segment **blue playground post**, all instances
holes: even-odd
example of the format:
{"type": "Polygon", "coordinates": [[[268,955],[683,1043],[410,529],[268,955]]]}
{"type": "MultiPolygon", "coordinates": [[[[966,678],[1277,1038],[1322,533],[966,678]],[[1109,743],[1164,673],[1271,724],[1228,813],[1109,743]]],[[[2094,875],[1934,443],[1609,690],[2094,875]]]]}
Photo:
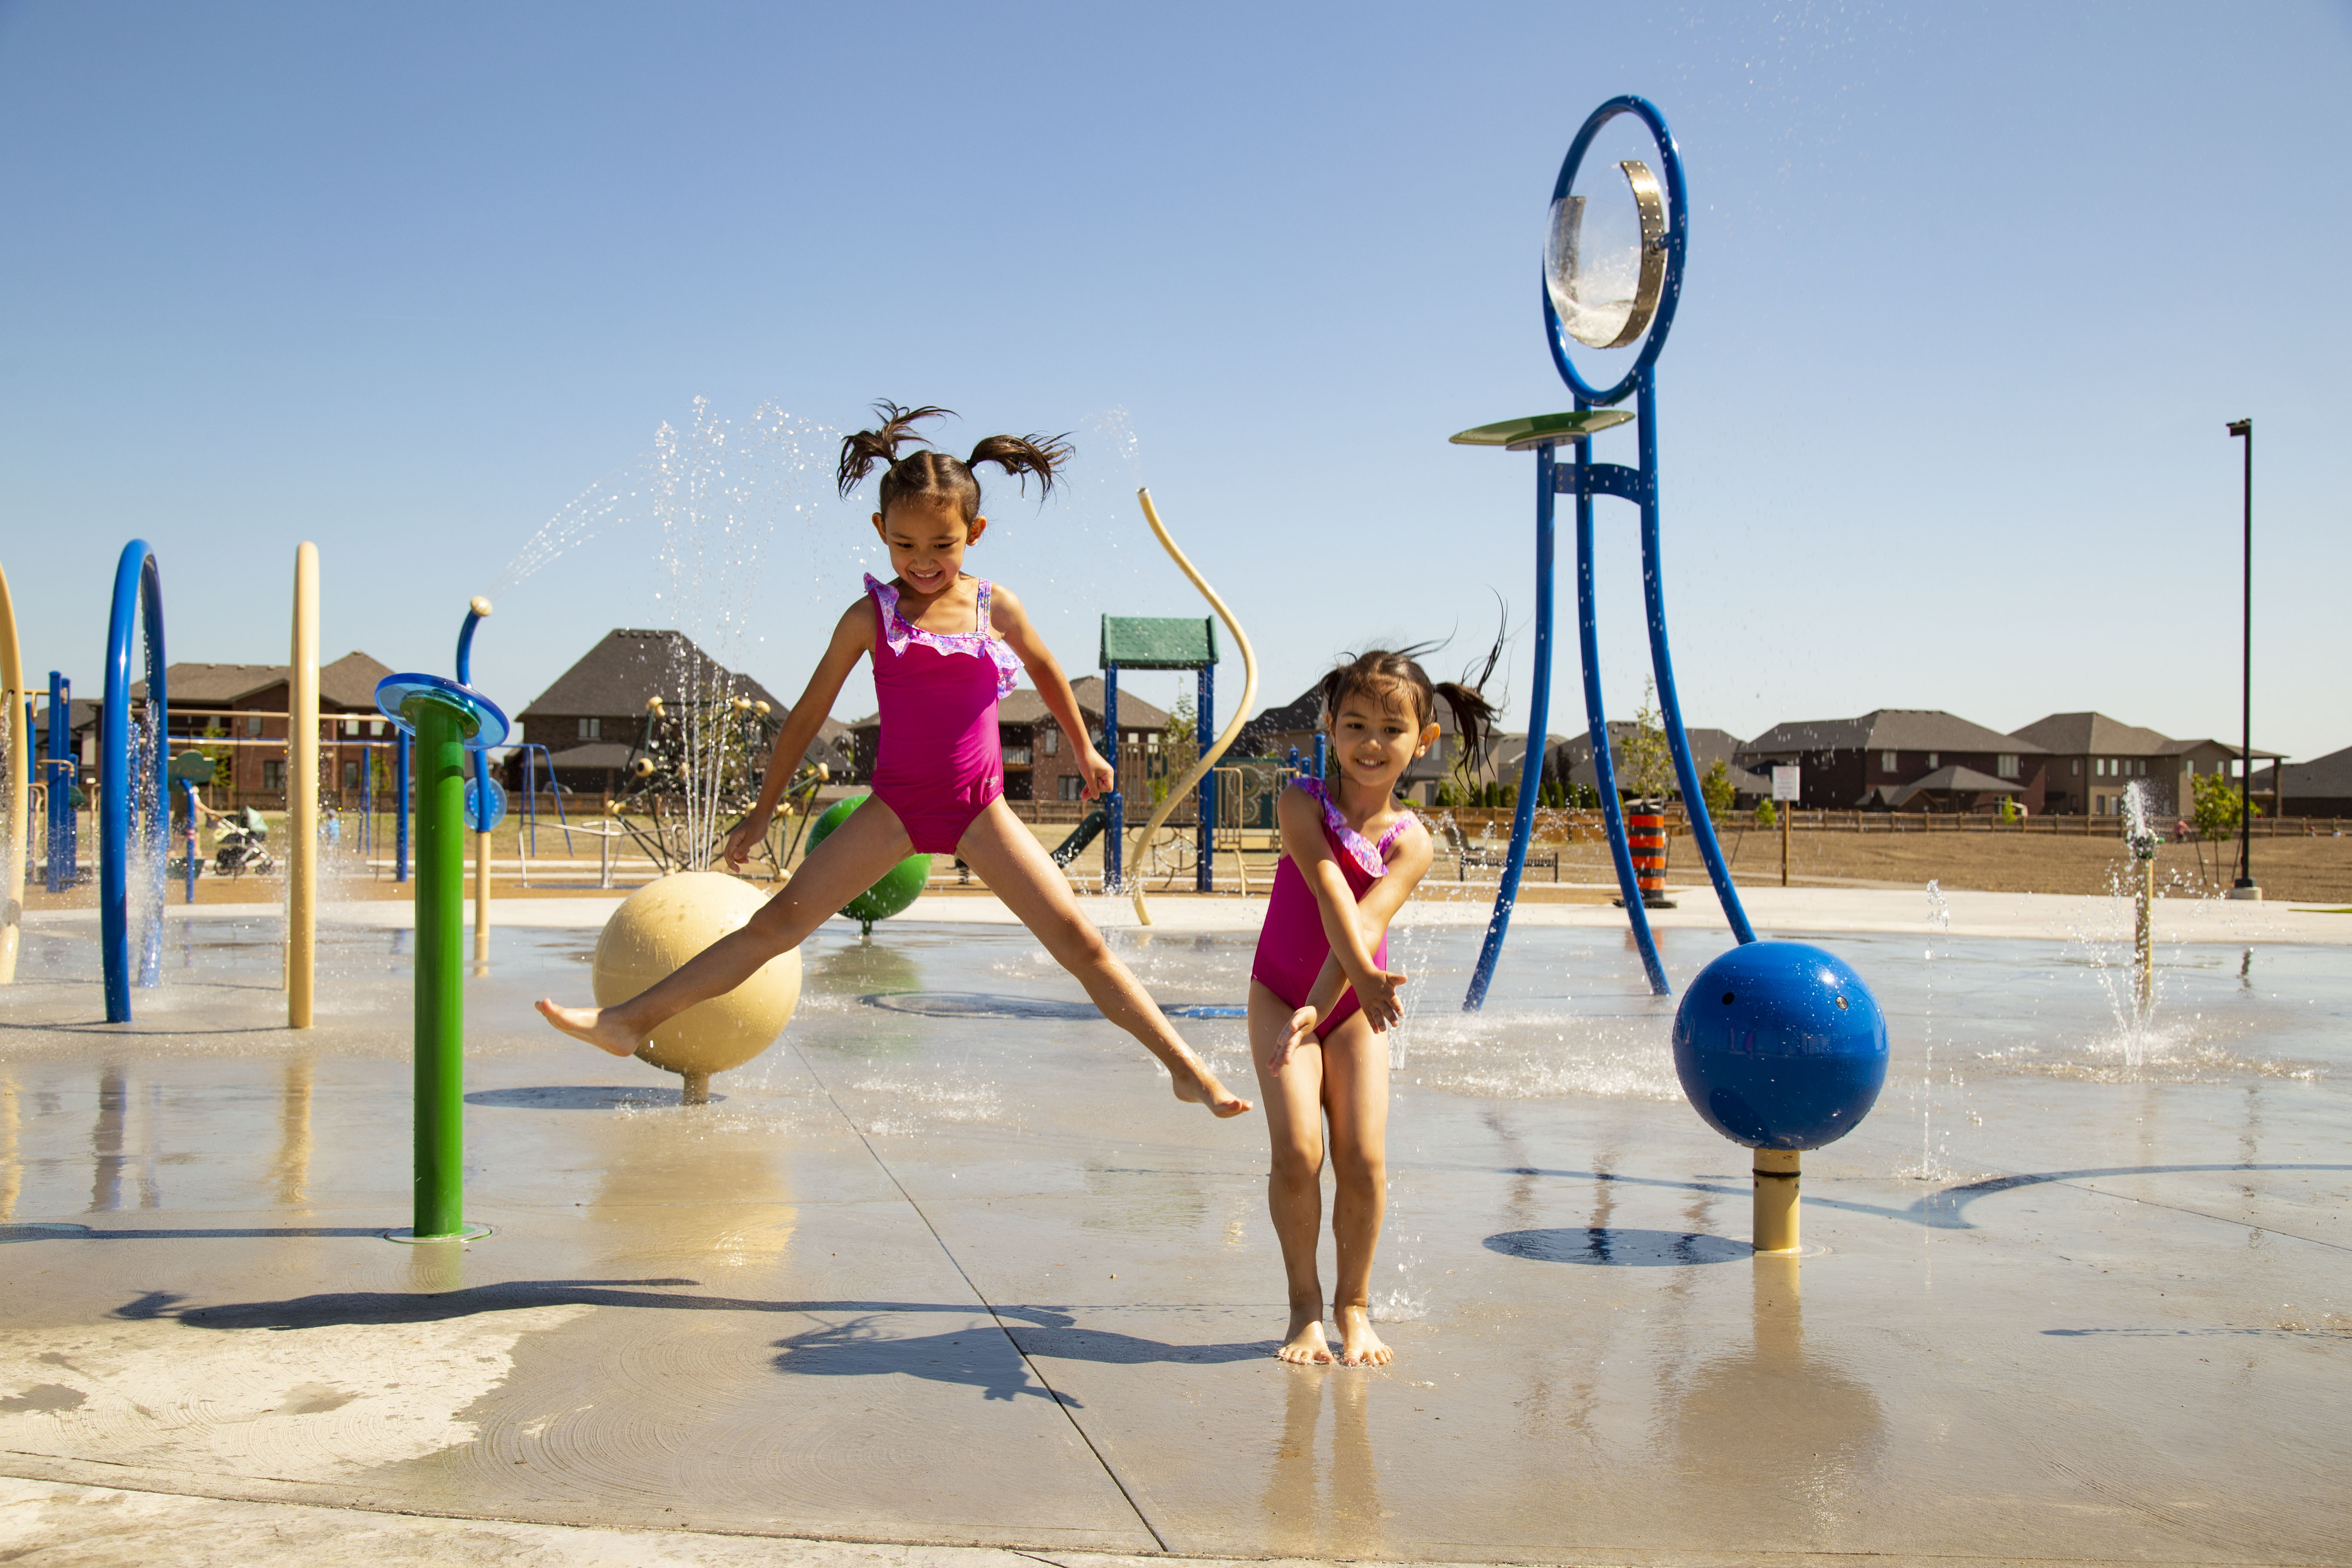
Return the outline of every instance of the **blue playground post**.
{"type": "MultiPolygon", "coordinates": [[[[1213,853],[1217,794],[1214,770],[1203,774],[1199,788],[1196,835],[1196,891],[1214,892],[1213,853]]],[[[1214,665],[1203,664],[1197,672],[1196,757],[1208,755],[1217,732],[1213,720],[1214,689],[1214,665]]]]}
{"type": "Polygon", "coordinates": [[[194,904],[198,870],[199,839],[196,785],[192,780],[182,781],[184,798],[186,826],[185,840],[186,851],[184,902],[194,904]]]}
{"type": "Polygon", "coordinates": [[[1118,679],[1118,666],[1114,660],[1105,662],[1105,750],[1113,772],[1112,790],[1103,798],[1105,810],[1104,891],[1115,891],[1123,879],[1123,797],[1119,790],[1119,744],[1118,679]]]}
{"type": "Polygon", "coordinates": [[[395,842],[395,882],[405,883],[408,879],[410,837],[411,764],[411,736],[405,728],[397,731],[394,747],[395,842]]]}
{"type": "Polygon", "coordinates": [[[1580,639],[1591,745],[1624,907],[1654,993],[1670,991],[1642,904],[1615,783],[1599,680],[1592,571],[1591,500],[1604,495],[1631,502],[1640,508],[1646,621],[1665,735],[1694,839],[1733,932],[1743,945],[1756,939],[1721,857],[1689,752],[1674,679],[1664,609],[1654,366],[1678,305],[1688,227],[1687,200],[1678,148],[1661,114],[1643,99],[1627,94],[1596,108],[1571,143],[1554,187],[1552,232],[1540,289],[1548,348],[1575,399],[1575,412],[1510,420],[1458,433],[1455,443],[1536,450],[1538,466],[1537,694],[1520,804],[1502,887],[1464,1007],[1473,1012],[1482,1005],[1499,955],[1532,827],[1531,795],[1540,777],[1539,741],[1546,726],[1552,607],[1552,497],[1563,489],[1577,498],[1580,639]],[[1596,329],[1576,299],[1584,197],[1574,195],[1575,179],[1594,138],[1612,120],[1628,113],[1645,124],[1658,151],[1664,185],[1638,160],[1621,164],[1641,219],[1636,298],[1626,319],[1596,329]],[[1570,356],[1569,339],[1595,347],[1642,345],[1632,367],[1614,385],[1598,389],[1582,377],[1570,356]],[[1616,406],[1635,398],[1639,458],[1636,468],[1591,462],[1591,436],[1629,420],[1616,406]],[[1556,463],[1556,446],[1565,440],[1576,447],[1572,465],[1556,463]],[[1560,318],[1563,300],[1580,313],[1575,332],[1560,318]]]}
{"type": "Polygon", "coordinates": [[[1314,776],[1319,781],[1328,781],[1328,735],[1318,732],[1314,738],[1314,753],[1313,765],[1314,776]]]}
{"type": "Polygon", "coordinates": [[[168,755],[163,616],[158,563],[151,545],[134,538],[120,556],[111,602],[100,725],[100,920],[107,1021],[130,1021],[131,983],[127,924],[134,808],[142,841],[151,848],[152,910],[142,931],[138,984],[148,988],[159,984],[165,860],[168,854],[168,755]],[[130,708],[131,651],[135,618],[144,631],[148,715],[155,741],[152,755],[135,775],[130,708]]]}
{"type": "Polygon", "coordinates": [[[71,799],[78,779],[78,762],[72,752],[69,711],[71,682],[53,669],[48,681],[48,719],[44,753],[44,780],[47,786],[47,817],[45,881],[47,890],[54,894],[70,888],[78,879],[77,850],[78,818],[71,799]]]}

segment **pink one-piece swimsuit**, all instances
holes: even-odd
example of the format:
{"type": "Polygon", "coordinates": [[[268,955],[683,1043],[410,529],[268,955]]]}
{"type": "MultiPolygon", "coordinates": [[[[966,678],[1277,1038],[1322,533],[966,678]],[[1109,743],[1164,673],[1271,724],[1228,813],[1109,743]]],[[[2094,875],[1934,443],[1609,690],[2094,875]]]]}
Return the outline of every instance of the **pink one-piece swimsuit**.
{"type": "Polygon", "coordinates": [[[872,792],[898,816],[918,853],[953,854],[969,826],[1003,792],[1002,752],[998,719],[998,700],[1013,689],[1021,662],[1003,641],[990,631],[990,583],[978,582],[976,631],[970,633],[937,634],[908,624],[898,612],[898,590],[868,574],[865,581],[878,623],[873,659],[880,726],[872,792]]]}
{"type": "MultiPolygon", "coordinates": [[[[1331,951],[1316,897],[1296,863],[1286,855],[1279,860],[1251,975],[1293,1009],[1304,1005],[1331,951]]],[[[1418,819],[1410,812],[1402,813],[1376,846],[1349,825],[1320,781],[1302,776],[1293,784],[1321,805],[1324,835],[1359,904],[1374,881],[1386,874],[1385,854],[1400,834],[1418,819]]],[[[1316,1028],[1318,1039],[1360,1008],[1359,999],[1350,988],[1316,1028]]],[[[1375,963],[1385,969],[1388,952],[1385,935],[1373,957],[1375,963]]]]}

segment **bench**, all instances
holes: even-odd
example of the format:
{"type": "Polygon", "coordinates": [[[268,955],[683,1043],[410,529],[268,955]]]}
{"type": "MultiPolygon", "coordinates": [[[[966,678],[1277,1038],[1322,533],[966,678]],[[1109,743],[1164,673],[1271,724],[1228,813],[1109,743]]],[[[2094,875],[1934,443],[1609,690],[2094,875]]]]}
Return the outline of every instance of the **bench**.
{"type": "MultiPolygon", "coordinates": [[[[1466,881],[1466,870],[1472,867],[1500,869],[1507,865],[1507,848],[1500,852],[1473,847],[1454,821],[1444,820],[1441,824],[1449,852],[1457,859],[1457,881],[1466,881]]],[[[1549,868],[1554,884],[1559,881],[1559,855],[1557,849],[1542,849],[1530,842],[1524,863],[1527,868],[1549,868]]]]}

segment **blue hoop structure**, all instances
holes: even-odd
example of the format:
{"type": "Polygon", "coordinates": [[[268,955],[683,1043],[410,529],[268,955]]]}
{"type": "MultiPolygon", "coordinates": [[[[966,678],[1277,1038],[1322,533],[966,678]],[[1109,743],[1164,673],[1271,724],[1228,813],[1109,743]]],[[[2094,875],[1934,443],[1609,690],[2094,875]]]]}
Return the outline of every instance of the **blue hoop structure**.
{"type": "Polygon", "coordinates": [[[128,912],[135,805],[141,842],[151,850],[143,874],[152,881],[152,900],[142,928],[137,984],[142,988],[158,985],[168,840],[169,766],[164,619],[158,562],[149,542],[134,538],[121,553],[112,593],[100,722],[101,792],[100,815],[101,943],[107,1021],[128,1022],[131,1018],[128,912]],[[136,623],[143,623],[148,713],[156,742],[148,765],[134,774],[131,729],[131,642],[136,623]]]}
{"type": "Polygon", "coordinates": [[[1615,384],[1598,389],[1578,371],[1545,279],[1538,284],[1547,344],[1580,413],[1635,398],[1639,467],[1591,462],[1590,435],[1572,440],[1572,462],[1559,462],[1556,439],[1534,443],[1538,460],[1536,666],[1527,747],[1510,847],[1498,894],[1465,1003],[1465,1012],[1482,1008],[1504,942],[1522,874],[1543,770],[1552,643],[1555,496],[1564,493],[1576,497],[1579,636],[1591,752],[1622,898],[1654,994],[1672,992],[1646,919],[1617,791],[1600,681],[1593,568],[1593,499],[1607,495],[1639,507],[1646,620],[1664,731],[1693,837],[1732,931],[1743,945],[1756,940],[1726,866],[1707,813],[1687,742],[1673,672],[1664,607],[1654,369],[1677,309],[1687,243],[1688,207],[1679,150],[1662,115],[1645,99],[1625,94],[1595,109],[1572,142],[1554,185],[1554,203],[1570,195],[1584,158],[1601,129],[1621,115],[1633,115],[1650,131],[1664,172],[1666,222],[1659,241],[1665,261],[1656,310],[1633,367],[1615,384]]]}

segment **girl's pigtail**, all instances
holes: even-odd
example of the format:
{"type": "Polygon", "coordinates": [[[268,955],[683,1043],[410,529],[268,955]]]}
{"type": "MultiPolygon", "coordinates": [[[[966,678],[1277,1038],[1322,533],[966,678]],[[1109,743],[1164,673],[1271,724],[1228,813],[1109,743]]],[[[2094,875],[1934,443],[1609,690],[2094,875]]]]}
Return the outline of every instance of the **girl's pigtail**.
{"type": "Polygon", "coordinates": [[[983,463],[994,463],[1017,479],[1024,495],[1026,477],[1034,474],[1041,482],[1041,499],[1051,491],[1055,476],[1075,455],[1065,435],[1060,437],[998,435],[982,439],[973,449],[965,465],[973,468],[983,463]]]}
{"type": "Polygon", "coordinates": [[[887,467],[896,463],[898,446],[909,441],[929,444],[915,429],[916,422],[950,414],[950,410],[929,405],[907,410],[887,400],[875,404],[872,410],[882,422],[880,429],[856,432],[844,438],[836,476],[839,494],[845,499],[878,461],[887,467]]]}
{"type": "Polygon", "coordinates": [[[1434,693],[1446,702],[1454,721],[1462,753],[1465,757],[1480,757],[1483,742],[1491,731],[1498,711],[1475,689],[1454,682],[1441,682],[1433,687],[1434,693]]]}

